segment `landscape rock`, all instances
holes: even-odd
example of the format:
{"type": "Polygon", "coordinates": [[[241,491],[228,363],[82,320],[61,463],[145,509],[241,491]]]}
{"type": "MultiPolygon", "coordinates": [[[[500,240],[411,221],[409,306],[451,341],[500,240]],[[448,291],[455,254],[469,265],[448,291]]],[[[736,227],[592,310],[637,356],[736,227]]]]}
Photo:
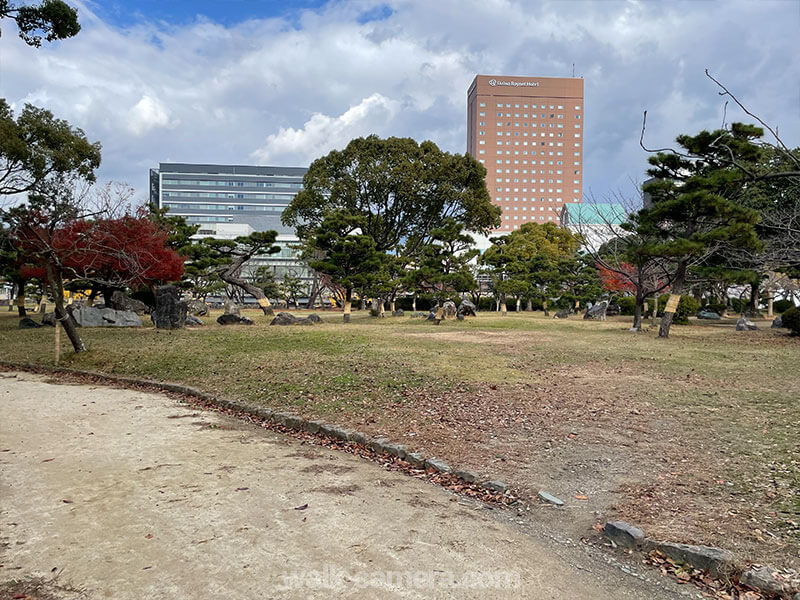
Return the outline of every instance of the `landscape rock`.
{"type": "Polygon", "coordinates": [[[203,321],[198,318],[192,314],[187,314],[187,315],[185,323],[187,326],[200,326],[204,325],[203,321]]]}
{"type": "Polygon", "coordinates": [[[586,311],[583,317],[586,320],[606,320],[606,316],[608,305],[608,301],[604,300],[596,304],[590,308],[586,311]]]}
{"type": "Polygon", "coordinates": [[[150,313],[150,307],[140,300],[129,297],[121,291],[119,290],[114,291],[108,304],[109,307],[119,311],[129,311],[134,312],[140,315],[150,313]]]}
{"type": "Polygon", "coordinates": [[[204,302],[200,300],[195,299],[188,302],[187,305],[187,312],[192,315],[199,316],[207,316],[210,309],[209,305],[204,302]]]}
{"type": "Polygon", "coordinates": [[[700,309],[696,315],[698,319],[714,320],[718,320],[721,318],[719,314],[712,310],[704,309],[700,309]]]}
{"type": "Polygon", "coordinates": [[[134,312],[130,311],[116,310],[112,308],[98,308],[81,305],[73,306],[71,313],[77,324],[82,327],[138,327],[142,326],[141,318],[134,312]]]}
{"type": "Polygon", "coordinates": [[[435,458],[430,458],[425,461],[426,468],[431,469],[437,472],[444,473],[450,473],[452,469],[447,463],[439,459],[435,458]]]}
{"type": "Polygon", "coordinates": [[[306,317],[301,319],[287,312],[279,312],[270,323],[270,325],[277,325],[281,326],[290,325],[309,325],[322,321],[318,314],[313,313],[306,317]]]}
{"type": "Polygon", "coordinates": [[[28,317],[23,317],[25,318],[20,319],[18,327],[20,329],[30,329],[41,328],[42,324],[36,322],[32,319],[28,317]]]}
{"type": "Polygon", "coordinates": [[[491,481],[486,481],[482,483],[482,486],[487,489],[503,494],[508,490],[508,485],[501,481],[493,480],[491,481]]]}
{"type": "Polygon", "coordinates": [[[432,309],[428,314],[427,312],[427,319],[425,320],[431,321],[435,321],[436,319],[436,309],[432,309]]]}
{"type": "Polygon", "coordinates": [[[479,480],[479,476],[475,473],[471,471],[467,470],[458,470],[453,472],[453,475],[459,478],[468,483],[474,483],[479,480]]]}
{"type": "Polygon", "coordinates": [[[751,330],[757,330],[758,328],[755,323],[749,320],[745,317],[740,317],[736,325],[736,331],[751,330]]]}
{"type": "Polygon", "coordinates": [[[411,314],[412,319],[413,318],[426,318],[430,317],[428,312],[416,311],[411,314]]]}
{"type": "Polygon", "coordinates": [[[561,309],[557,311],[553,317],[555,319],[567,319],[571,313],[571,309],[561,309]]]}
{"type": "Polygon", "coordinates": [[[400,317],[404,316],[404,312],[402,309],[399,309],[392,311],[392,316],[395,317],[400,317]]]}
{"type": "Polygon", "coordinates": [[[655,542],[653,547],[673,560],[689,564],[698,569],[707,571],[714,576],[727,574],[733,569],[734,555],[729,551],[712,547],[691,545],[667,542],[655,542]]]}
{"type": "Polygon", "coordinates": [[[165,329],[182,329],[185,325],[187,310],[187,304],[181,298],[180,291],[173,285],[166,285],[156,288],[156,292],[155,307],[151,313],[151,318],[156,328],[165,329]]]}
{"type": "Polygon", "coordinates": [[[45,313],[42,317],[42,322],[41,320],[42,325],[55,326],[56,324],[56,317],[54,311],[49,313],[45,313]]]}
{"type": "Polygon", "coordinates": [[[229,299],[224,302],[224,314],[229,315],[240,316],[240,306],[232,300],[229,299]]]}
{"type": "Polygon", "coordinates": [[[217,323],[221,325],[234,325],[238,324],[245,325],[253,325],[254,323],[250,318],[236,315],[232,314],[225,313],[217,318],[217,323]]]}
{"type": "Polygon", "coordinates": [[[783,582],[776,578],[774,574],[776,570],[768,566],[762,566],[760,567],[752,567],[744,571],[739,578],[740,582],[757,589],[771,596],[777,596],[782,594],[785,590],[783,582]]]}
{"type": "Polygon", "coordinates": [[[457,313],[457,317],[462,320],[466,317],[476,317],[476,308],[475,304],[470,301],[465,299],[459,305],[457,313]]]}
{"type": "Polygon", "coordinates": [[[617,316],[620,314],[621,310],[620,306],[617,304],[609,304],[606,311],[606,315],[609,316],[617,316]]]}
{"type": "Polygon", "coordinates": [[[446,301],[442,306],[442,314],[444,319],[456,317],[457,313],[457,309],[455,303],[451,301],[446,301]]]}
{"type": "Polygon", "coordinates": [[[605,523],[604,531],[605,535],[618,546],[625,548],[634,548],[642,544],[646,536],[643,531],[623,521],[613,521],[605,523]]]}
{"type": "Polygon", "coordinates": [[[552,504],[559,507],[564,505],[564,502],[560,499],[544,491],[538,491],[538,497],[545,502],[552,504]]]}
{"type": "Polygon", "coordinates": [[[425,458],[423,454],[416,452],[407,453],[405,459],[408,462],[413,466],[417,468],[424,468],[425,462],[425,458]]]}
{"type": "Polygon", "coordinates": [[[782,317],[783,316],[779,315],[773,320],[771,327],[772,328],[782,328],[783,326],[782,321],[782,317]]]}

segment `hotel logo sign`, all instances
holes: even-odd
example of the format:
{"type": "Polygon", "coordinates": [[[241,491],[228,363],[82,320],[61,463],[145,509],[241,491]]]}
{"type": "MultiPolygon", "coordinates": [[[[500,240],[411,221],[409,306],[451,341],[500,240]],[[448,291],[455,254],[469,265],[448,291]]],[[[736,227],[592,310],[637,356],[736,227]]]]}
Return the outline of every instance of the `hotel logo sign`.
{"type": "Polygon", "coordinates": [[[494,79],[490,79],[488,82],[489,86],[493,87],[498,86],[525,87],[539,87],[539,82],[528,82],[506,81],[498,80],[494,79]]]}

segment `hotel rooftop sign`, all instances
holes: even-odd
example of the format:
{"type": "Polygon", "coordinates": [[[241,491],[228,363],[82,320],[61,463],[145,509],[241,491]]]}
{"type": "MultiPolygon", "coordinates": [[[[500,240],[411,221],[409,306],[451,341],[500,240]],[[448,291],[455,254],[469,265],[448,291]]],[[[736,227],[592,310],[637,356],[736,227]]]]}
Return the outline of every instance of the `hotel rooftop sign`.
{"type": "Polygon", "coordinates": [[[491,79],[488,81],[488,85],[493,87],[498,86],[525,87],[539,87],[539,82],[528,82],[508,81],[504,81],[495,79],[491,79]]]}

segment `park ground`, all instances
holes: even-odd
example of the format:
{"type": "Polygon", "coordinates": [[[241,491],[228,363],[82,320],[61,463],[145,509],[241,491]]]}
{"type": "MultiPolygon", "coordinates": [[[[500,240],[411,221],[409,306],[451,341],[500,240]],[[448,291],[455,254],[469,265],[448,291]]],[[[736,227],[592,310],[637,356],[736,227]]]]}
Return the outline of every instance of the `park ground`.
{"type": "MultiPolygon", "coordinates": [[[[62,366],[181,383],[252,405],[284,409],[390,439],[453,464],[508,483],[523,502],[533,507],[531,516],[576,539],[600,537],[592,527],[605,520],[622,519],[641,527],[651,536],[668,540],[717,546],[733,550],[741,559],[787,568],[800,567],[800,341],[760,320],[758,331],[736,332],[735,319],[673,327],[669,340],[657,339],[655,331],[629,332],[630,318],[614,317],[604,322],[548,319],[540,313],[480,313],[476,319],[444,322],[439,326],[407,317],[374,318],[356,312],[350,325],[342,325],[340,313],[322,312],[323,322],[314,326],[268,327],[269,318],[253,311],[254,326],[219,327],[211,316],[203,327],[174,331],[152,329],[81,329],[90,351],[72,355],[62,335],[62,366]],[[536,501],[541,489],[567,502],[560,512],[536,501]]],[[[0,361],[53,365],[53,329],[18,330],[15,314],[0,313],[0,361]]]]}

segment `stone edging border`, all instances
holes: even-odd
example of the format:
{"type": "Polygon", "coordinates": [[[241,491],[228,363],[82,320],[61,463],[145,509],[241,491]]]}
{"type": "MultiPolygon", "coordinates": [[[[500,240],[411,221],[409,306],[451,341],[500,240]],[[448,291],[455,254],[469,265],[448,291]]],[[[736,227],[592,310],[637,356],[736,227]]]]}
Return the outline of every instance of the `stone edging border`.
{"type": "Polygon", "coordinates": [[[463,495],[493,504],[510,505],[519,501],[503,481],[482,479],[477,473],[464,469],[455,469],[445,462],[434,457],[426,457],[421,453],[408,451],[406,447],[383,437],[373,438],[363,433],[319,421],[305,419],[295,414],[273,410],[268,408],[252,407],[231,399],[221,398],[183,384],[164,382],[76,369],[0,360],[0,371],[14,370],[37,373],[63,374],[102,380],[108,384],[117,384],[179,394],[193,399],[205,407],[213,410],[226,411],[239,418],[246,418],[265,427],[284,433],[304,434],[316,437],[321,443],[327,440],[353,445],[355,448],[340,448],[374,461],[383,457],[383,463],[397,463],[398,470],[422,471],[429,481],[463,495]]]}
{"type": "Polygon", "coordinates": [[[800,586],[775,575],[776,569],[766,565],[743,569],[737,562],[734,554],[730,551],[712,547],[676,543],[657,540],[647,537],[642,530],[622,521],[611,521],[605,523],[603,530],[604,536],[611,541],[612,545],[634,550],[639,550],[646,554],[654,550],[658,551],[676,562],[688,564],[697,569],[706,571],[715,577],[724,577],[735,576],[740,583],[757,590],[769,598],[790,598],[800,600],[800,586]]]}

